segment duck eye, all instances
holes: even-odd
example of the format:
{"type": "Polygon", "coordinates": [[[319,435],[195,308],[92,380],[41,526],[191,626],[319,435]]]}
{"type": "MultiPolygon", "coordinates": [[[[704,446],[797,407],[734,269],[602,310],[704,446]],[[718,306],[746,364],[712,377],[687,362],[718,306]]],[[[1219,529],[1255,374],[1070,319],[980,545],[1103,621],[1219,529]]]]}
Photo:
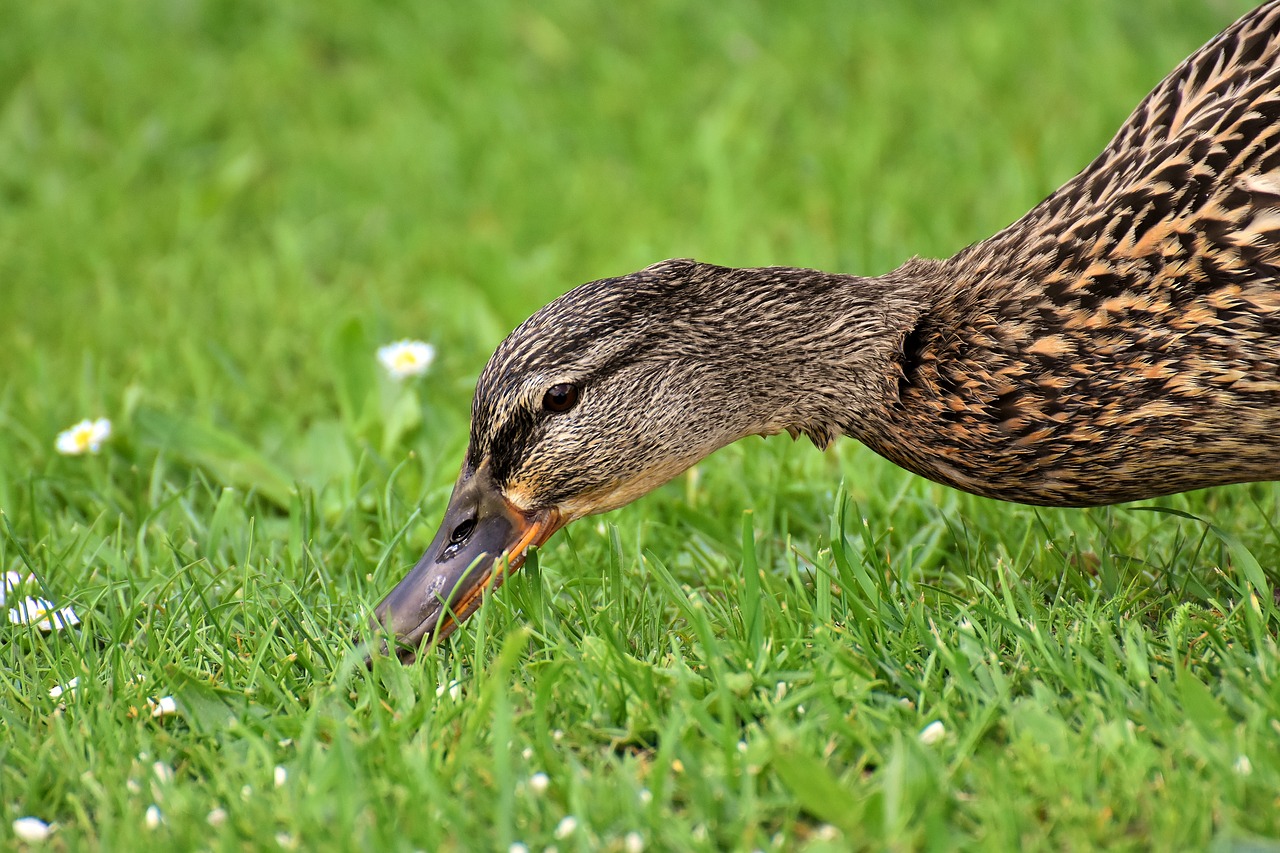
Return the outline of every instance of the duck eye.
{"type": "Polygon", "coordinates": [[[560,383],[549,388],[544,395],[542,403],[545,410],[551,413],[563,413],[568,411],[576,405],[579,395],[578,387],[571,383],[560,383]]]}

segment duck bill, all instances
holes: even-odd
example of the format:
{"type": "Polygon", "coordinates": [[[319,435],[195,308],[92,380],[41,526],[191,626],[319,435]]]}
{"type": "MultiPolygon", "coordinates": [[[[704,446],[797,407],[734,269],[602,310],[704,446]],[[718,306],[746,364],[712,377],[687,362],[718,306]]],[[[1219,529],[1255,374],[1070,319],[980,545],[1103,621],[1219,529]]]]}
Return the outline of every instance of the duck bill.
{"type": "Polygon", "coordinates": [[[418,563],[375,609],[373,629],[394,634],[399,658],[410,663],[421,646],[443,640],[480,607],[486,592],[499,587],[508,575],[523,565],[528,548],[542,544],[563,525],[556,510],[522,511],[506,500],[483,465],[478,469],[462,469],[436,536],[418,563]]]}

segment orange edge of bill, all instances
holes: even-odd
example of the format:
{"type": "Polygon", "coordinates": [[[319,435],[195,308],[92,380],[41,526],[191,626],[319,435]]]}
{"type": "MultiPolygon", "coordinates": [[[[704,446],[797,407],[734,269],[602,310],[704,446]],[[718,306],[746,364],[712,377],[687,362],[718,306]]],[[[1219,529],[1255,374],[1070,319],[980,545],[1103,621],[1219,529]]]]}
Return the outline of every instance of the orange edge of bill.
{"type": "Polygon", "coordinates": [[[434,644],[448,637],[474,609],[473,602],[478,606],[478,601],[489,589],[501,584],[506,576],[516,571],[523,565],[528,548],[542,546],[562,525],[558,513],[552,512],[545,520],[532,523],[515,545],[494,561],[497,565],[505,562],[506,566],[496,566],[484,580],[471,589],[461,600],[448,608],[430,638],[430,644],[434,644]]]}

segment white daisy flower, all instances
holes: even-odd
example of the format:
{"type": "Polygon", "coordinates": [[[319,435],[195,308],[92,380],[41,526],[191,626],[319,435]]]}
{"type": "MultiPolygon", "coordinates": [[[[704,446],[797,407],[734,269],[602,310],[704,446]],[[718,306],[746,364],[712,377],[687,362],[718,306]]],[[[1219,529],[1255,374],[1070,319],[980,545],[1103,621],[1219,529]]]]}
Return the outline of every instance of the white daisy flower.
{"type": "Polygon", "coordinates": [[[47,633],[67,627],[79,624],[80,620],[71,607],[58,608],[53,602],[43,598],[27,597],[14,608],[9,609],[9,619],[12,624],[33,624],[41,631],[47,633]]]}
{"type": "Polygon", "coordinates": [[[111,422],[103,417],[95,420],[83,420],[58,434],[55,445],[58,452],[67,455],[79,455],[99,452],[103,443],[110,437],[112,430],[111,422]]]}
{"type": "Polygon", "coordinates": [[[643,835],[635,830],[626,834],[623,844],[626,853],[643,853],[645,845],[643,835]]]}
{"type": "Polygon", "coordinates": [[[165,696],[155,700],[151,699],[147,700],[153,718],[162,718],[176,714],[178,709],[175,699],[171,696],[165,696]]]}
{"type": "Polygon", "coordinates": [[[378,358],[393,379],[400,380],[410,377],[424,375],[435,358],[435,350],[433,346],[424,342],[406,339],[380,347],[377,352],[378,358]]]}
{"type": "Polygon", "coordinates": [[[217,807],[210,811],[207,816],[206,821],[211,827],[218,827],[226,822],[228,815],[227,811],[221,807],[217,807]]]}
{"type": "Polygon", "coordinates": [[[48,838],[52,831],[51,825],[38,818],[29,816],[16,819],[11,823],[14,834],[18,839],[30,843],[42,842],[48,838]]]}
{"type": "Polygon", "coordinates": [[[938,743],[946,736],[946,732],[944,724],[940,721],[934,721],[929,724],[920,732],[919,739],[922,744],[927,745],[932,745],[938,743]]]}
{"type": "Polygon", "coordinates": [[[538,772],[531,776],[528,783],[530,788],[535,795],[542,795],[548,789],[550,782],[549,777],[546,773],[538,772]]]}
{"type": "Polygon", "coordinates": [[[153,804],[146,809],[144,820],[147,829],[153,830],[159,827],[163,822],[163,816],[161,811],[157,805],[153,804]]]}
{"type": "Polygon", "coordinates": [[[286,784],[287,778],[287,770],[282,766],[277,765],[274,769],[273,779],[274,783],[274,787],[279,788],[286,784]]]}

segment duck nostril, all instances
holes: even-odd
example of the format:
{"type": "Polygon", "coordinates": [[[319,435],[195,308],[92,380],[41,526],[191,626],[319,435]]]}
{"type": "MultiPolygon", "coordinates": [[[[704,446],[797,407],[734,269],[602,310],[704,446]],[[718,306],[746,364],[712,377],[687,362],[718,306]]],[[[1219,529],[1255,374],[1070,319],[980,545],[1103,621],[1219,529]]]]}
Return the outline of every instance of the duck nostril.
{"type": "Polygon", "coordinates": [[[476,525],[476,520],[473,518],[468,518],[455,527],[450,536],[450,544],[453,545],[459,544],[467,540],[472,533],[476,525]]]}

